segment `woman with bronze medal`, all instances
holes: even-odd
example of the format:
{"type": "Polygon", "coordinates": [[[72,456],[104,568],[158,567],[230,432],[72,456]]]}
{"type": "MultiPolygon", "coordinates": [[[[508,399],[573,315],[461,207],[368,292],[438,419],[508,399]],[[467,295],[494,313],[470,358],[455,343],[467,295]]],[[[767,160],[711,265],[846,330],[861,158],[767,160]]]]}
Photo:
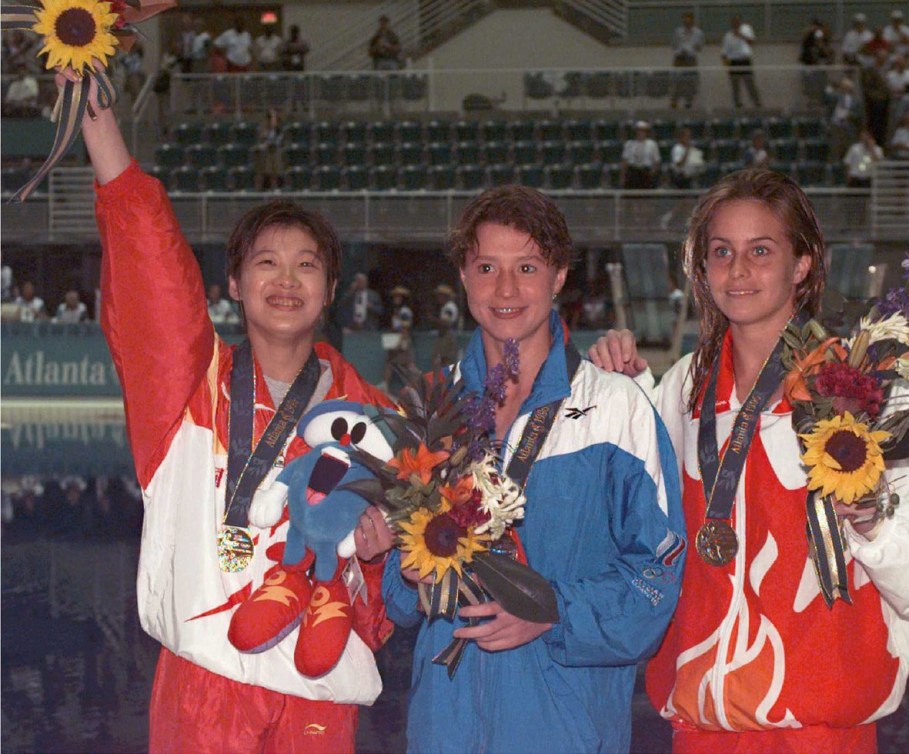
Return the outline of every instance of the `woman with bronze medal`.
{"type": "Polygon", "coordinates": [[[356,531],[357,557],[350,559],[350,577],[358,589],[366,582],[366,599],[354,601],[351,636],[336,667],[318,678],[304,678],[294,667],[295,628],[284,641],[259,654],[241,654],[228,642],[228,627],[235,608],[249,597],[273,601],[275,611],[295,609],[309,576],[305,569],[283,569],[281,560],[288,527],[286,514],[276,526],[260,529],[250,525],[247,510],[257,487],[272,480],[283,465],[309,449],[293,430],[306,409],[323,400],[342,397],[366,403],[388,404],[333,348],[315,341],[320,318],[333,297],[340,270],[341,248],[336,232],[322,216],[290,202],[276,201],[251,210],[240,219],[226,246],[230,295],[241,304],[248,338],[234,349],[219,339],[209,319],[200,269],[179,227],[163,185],[143,172],[129,155],[110,109],[87,115],[82,133],[97,176],[97,213],[103,249],[102,323],[123,388],[129,436],[146,507],[138,581],[138,600],[143,628],[162,644],[150,708],[150,752],[352,752],[359,704],[372,704],[382,687],[373,654],[390,632],[380,594],[383,554],[391,545],[391,536],[376,508],[364,515],[356,531]]]}
{"type": "MultiPolygon", "coordinates": [[[[661,647],[647,669],[647,691],[654,705],[672,724],[674,753],[781,752],[855,754],[877,751],[874,720],[895,710],[904,694],[909,652],[909,526],[904,505],[890,518],[836,502],[832,509],[844,520],[849,592],[829,601],[815,568],[813,546],[806,534],[807,475],[789,401],[783,394],[782,333],[791,321],[802,322],[818,312],[825,277],[823,236],[808,198],[789,177],[760,169],[728,175],[703,197],[692,214],[684,251],[684,264],[702,320],[697,348],[666,372],[654,399],[676,446],[689,536],[699,555],[688,559],[678,609],[661,647]]],[[[606,334],[590,352],[594,362],[635,377],[644,366],[628,332],[606,334]]],[[[905,470],[891,475],[894,487],[906,488],[905,470]]]]}
{"type": "MultiPolygon", "coordinates": [[[[403,625],[422,624],[415,648],[407,733],[410,752],[628,752],[635,663],[651,654],[659,643],[677,597],[685,548],[676,476],[668,437],[651,403],[629,379],[602,373],[581,359],[551,305],[566,279],[574,250],[564,217],[552,199],[528,187],[506,186],[486,191],[467,205],[452,237],[451,259],[457,264],[477,329],[455,370],[466,391],[480,395],[498,364],[506,364],[509,376],[491,418],[496,443],[501,446],[501,469],[525,495],[524,517],[513,524],[529,565],[550,584],[557,607],[556,622],[533,621],[508,611],[503,600],[461,605],[455,617],[426,618],[419,608],[417,565],[401,569],[403,558],[397,549],[388,558],[383,589],[390,618],[403,625]],[[454,678],[440,660],[454,640],[467,640],[454,678]],[[510,352],[517,343],[517,364],[510,352]]],[[[466,530],[447,524],[423,530],[420,558],[411,551],[410,564],[466,536],[466,530]]]]}

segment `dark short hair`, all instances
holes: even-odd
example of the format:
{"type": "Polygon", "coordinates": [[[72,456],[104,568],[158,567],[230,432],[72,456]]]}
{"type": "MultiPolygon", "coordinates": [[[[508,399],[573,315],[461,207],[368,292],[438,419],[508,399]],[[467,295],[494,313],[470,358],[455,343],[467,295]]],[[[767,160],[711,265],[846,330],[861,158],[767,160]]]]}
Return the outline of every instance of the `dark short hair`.
{"type": "Polygon", "coordinates": [[[449,258],[459,269],[465,266],[468,253],[476,249],[477,243],[476,233],[480,224],[488,222],[508,226],[528,234],[539,247],[546,262],[559,269],[570,267],[574,260],[574,249],[564,215],[553,200],[542,193],[530,187],[512,184],[486,190],[468,204],[462,212],[457,226],[450,235],[449,258]]]}
{"type": "Polygon", "coordinates": [[[226,250],[226,272],[228,277],[239,279],[241,266],[256,240],[263,231],[271,227],[297,227],[308,232],[316,243],[318,253],[326,268],[327,285],[330,290],[340,276],[342,252],[341,243],[336,231],[329,221],[319,212],[303,208],[300,204],[287,200],[274,200],[247,211],[240,219],[228,239],[226,250]]]}

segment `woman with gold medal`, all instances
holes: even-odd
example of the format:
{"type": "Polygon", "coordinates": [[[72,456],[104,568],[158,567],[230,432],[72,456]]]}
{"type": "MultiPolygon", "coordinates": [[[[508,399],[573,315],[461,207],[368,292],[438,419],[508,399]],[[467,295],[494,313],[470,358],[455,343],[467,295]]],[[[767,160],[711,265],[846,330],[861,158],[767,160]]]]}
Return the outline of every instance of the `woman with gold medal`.
{"type": "MultiPolygon", "coordinates": [[[[698,551],[688,558],[679,606],[659,651],[647,668],[647,690],[654,707],[673,724],[673,750],[676,754],[741,752],[860,753],[876,751],[875,720],[895,710],[904,695],[909,658],[909,510],[902,504],[891,517],[836,502],[835,512],[845,519],[846,558],[851,600],[834,600],[829,608],[819,586],[806,533],[807,478],[798,436],[792,426],[792,407],[782,391],[781,333],[793,317],[816,315],[825,279],[824,241],[809,200],[790,178],[763,169],[727,175],[703,198],[693,212],[684,249],[684,263],[702,319],[697,348],[666,372],[654,394],[677,451],[689,539],[698,551]]],[[[636,376],[647,366],[637,353],[630,332],[609,332],[591,350],[591,359],[605,368],[636,376]]],[[[905,496],[906,468],[886,471],[894,490],[905,496]]]]}

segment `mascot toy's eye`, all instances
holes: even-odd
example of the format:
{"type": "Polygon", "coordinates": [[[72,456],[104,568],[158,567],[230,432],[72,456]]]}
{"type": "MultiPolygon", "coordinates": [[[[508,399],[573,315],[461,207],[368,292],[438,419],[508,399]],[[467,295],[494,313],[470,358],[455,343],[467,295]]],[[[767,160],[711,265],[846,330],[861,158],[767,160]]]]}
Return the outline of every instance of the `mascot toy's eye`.
{"type": "Polygon", "coordinates": [[[350,435],[351,441],[355,444],[359,444],[364,439],[367,430],[367,426],[365,422],[359,422],[350,430],[350,435]]]}
{"type": "Polygon", "coordinates": [[[310,448],[329,443],[347,449],[352,445],[380,460],[387,461],[392,457],[391,449],[380,429],[364,412],[361,404],[338,400],[324,402],[306,414],[298,426],[297,432],[310,448]]]}

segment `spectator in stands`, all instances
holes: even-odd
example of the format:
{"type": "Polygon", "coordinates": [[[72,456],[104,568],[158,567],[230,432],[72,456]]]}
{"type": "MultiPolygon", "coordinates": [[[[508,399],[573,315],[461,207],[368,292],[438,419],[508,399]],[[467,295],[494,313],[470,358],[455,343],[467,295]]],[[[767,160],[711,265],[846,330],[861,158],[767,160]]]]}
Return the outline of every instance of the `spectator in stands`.
{"type": "Polygon", "coordinates": [[[27,68],[24,64],[19,64],[16,73],[16,78],[9,84],[3,104],[3,115],[7,117],[36,117],[40,115],[40,109],[38,103],[39,89],[37,79],[27,68]]]}
{"type": "Polygon", "coordinates": [[[179,66],[182,73],[192,73],[192,67],[196,33],[194,25],[194,20],[191,14],[185,12],[181,17],[181,28],[178,45],[177,44],[179,66]]]}
{"type": "Polygon", "coordinates": [[[289,37],[284,43],[281,53],[281,62],[282,66],[285,71],[305,71],[305,57],[311,49],[307,41],[301,38],[300,33],[300,29],[298,25],[292,25],[289,30],[289,37]]]}
{"type": "Polygon", "coordinates": [[[245,30],[243,18],[237,17],[232,28],[227,29],[213,41],[216,48],[223,50],[227,63],[228,72],[245,72],[249,70],[252,62],[252,39],[250,33],[245,30]]]}
{"type": "Polygon", "coordinates": [[[124,89],[130,98],[130,105],[134,104],[140,92],[145,81],[144,58],[144,49],[140,41],[136,40],[130,49],[122,57],[120,63],[125,75],[124,89]]]}
{"type": "Polygon", "coordinates": [[[459,309],[455,299],[455,291],[450,285],[442,283],[437,286],[434,291],[438,308],[438,313],[430,316],[430,320],[434,326],[439,327],[444,325],[450,328],[455,328],[458,326],[459,314],[459,309]]]}
{"type": "Polygon", "coordinates": [[[392,30],[388,16],[382,15],[379,19],[378,29],[369,41],[369,55],[373,62],[374,70],[396,70],[401,68],[401,43],[396,33],[392,30]]]}
{"type": "Polygon", "coordinates": [[[390,395],[394,395],[412,379],[419,376],[419,370],[416,368],[412,342],[413,312],[409,305],[411,293],[406,287],[396,286],[390,292],[392,303],[391,330],[399,337],[390,342],[387,349],[384,376],[386,391],[390,395]]]}
{"type": "MultiPolygon", "coordinates": [[[[672,39],[673,61],[673,67],[686,68],[696,68],[698,64],[698,54],[705,44],[705,36],[702,30],[695,25],[694,14],[690,12],[685,12],[682,17],[682,24],[674,30],[672,39]]],[[[673,82],[670,105],[675,110],[680,100],[684,101],[686,110],[690,108],[699,88],[699,78],[696,71],[677,74],[673,75],[673,82]]]]}
{"type": "Polygon", "coordinates": [[[283,142],[283,129],[279,113],[276,108],[269,108],[266,112],[265,120],[260,129],[258,142],[255,152],[255,186],[258,191],[279,189],[283,172],[282,148],[283,142]]]}
{"type": "Polygon", "coordinates": [[[280,55],[285,41],[275,32],[276,22],[265,25],[263,34],[257,37],[255,41],[255,59],[259,70],[266,71],[275,71],[280,70],[280,55]]]}
{"type": "Polygon", "coordinates": [[[746,168],[765,168],[769,167],[770,159],[770,155],[767,148],[766,137],[762,130],[756,130],[751,134],[750,143],[746,148],[743,157],[743,166],[746,168]]]}
{"type": "Polygon", "coordinates": [[[660,171],[661,157],[657,143],[650,136],[650,125],[645,121],[636,121],[634,128],[634,138],[626,141],[623,150],[621,168],[621,182],[624,189],[652,189],[657,187],[657,181],[660,171]]]}
{"type": "Polygon", "coordinates": [[[79,292],[76,288],[72,287],[65,292],[63,303],[59,304],[52,322],[71,324],[83,322],[88,320],[88,313],[86,305],[81,301],[79,292]]]}
{"type": "Polygon", "coordinates": [[[873,38],[874,34],[867,26],[867,19],[864,13],[858,13],[853,16],[852,26],[844,35],[841,48],[842,62],[847,65],[860,66],[860,54],[862,50],[873,38]]]}
{"type": "Polygon", "coordinates": [[[855,83],[848,77],[844,76],[839,82],[835,90],[828,86],[827,95],[832,107],[829,122],[828,138],[830,145],[830,158],[832,162],[837,163],[841,161],[847,149],[856,139],[863,117],[861,100],[855,93],[855,83]]]}
{"type": "Polygon", "coordinates": [[[888,125],[890,98],[890,89],[887,82],[888,52],[884,49],[878,49],[874,56],[874,64],[861,68],[861,85],[864,96],[865,116],[865,124],[873,136],[876,143],[881,144],[886,143],[888,125]]]}
{"type": "Polygon", "coordinates": [[[909,160],[909,111],[903,115],[899,125],[890,140],[888,152],[891,158],[901,160],[909,160]]]}
{"type": "Polygon", "coordinates": [[[0,268],[0,302],[5,303],[12,303],[14,299],[12,294],[13,284],[12,268],[8,265],[3,265],[0,268]]]}
{"type": "Polygon", "coordinates": [[[363,273],[356,273],[346,293],[339,302],[339,317],[341,326],[344,332],[359,331],[375,331],[379,329],[379,320],[383,312],[383,308],[380,296],[377,292],[369,288],[367,275],[363,273]]]}
{"type": "Polygon", "coordinates": [[[173,72],[177,67],[179,63],[175,48],[172,48],[162,56],[159,69],[155,76],[153,87],[157,103],[158,122],[161,135],[166,134],[169,129],[169,124],[171,109],[171,80],[173,72]]]}
{"type": "Polygon", "coordinates": [[[864,67],[868,67],[874,65],[879,53],[884,53],[885,60],[889,60],[890,49],[890,45],[883,37],[883,30],[880,26],[873,30],[873,35],[870,41],[865,44],[860,51],[859,60],[860,64],[864,67]]]}
{"type": "Polygon", "coordinates": [[[883,152],[869,129],[863,128],[860,133],[857,141],[848,150],[843,161],[846,167],[847,186],[859,188],[870,188],[872,164],[884,158],[883,152]]]}
{"type": "Polygon", "coordinates": [[[193,22],[194,35],[193,40],[191,67],[190,72],[194,74],[201,74],[208,72],[208,65],[209,53],[212,42],[211,34],[205,29],[204,20],[200,17],[196,17],[193,22]]]}
{"type": "Polygon", "coordinates": [[[36,295],[34,284],[30,281],[26,281],[22,283],[20,295],[16,298],[15,303],[19,307],[20,321],[29,322],[47,319],[47,315],[44,302],[41,298],[36,295]]]}
{"type": "Polygon", "coordinates": [[[17,486],[10,491],[13,509],[12,520],[4,525],[3,533],[5,542],[7,537],[18,541],[37,537],[45,533],[47,526],[47,517],[44,502],[44,486],[36,476],[26,475],[21,478],[17,486]]]}
{"type": "Polygon", "coordinates": [[[886,74],[886,79],[892,100],[897,100],[909,91],[909,69],[906,64],[906,59],[901,55],[894,55],[890,62],[890,68],[886,74]]]}
{"type": "Polygon", "coordinates": [[[684,127],[677,132],[677,139],[671,150],[670,180],[673,187],[679,189],[690,189],[694,187],[695,178],[703,172],[705,165],[703,152],[692,143],[692,136],[690,128],[684,127]]]}
{"type": "Polygon", "coordinates": [[[909,55],[909,26],[905,23],[903,12],[897,9],[892,11],[890,16],[891,20],[889,24],[884,27],[882,31],[882,37],[889,44],[890,49],[894,54],[904,56],[909,55]]]}
{"type": "Polygon", "coordinates": [[[740,89],[743,82],[755,108],[761,108],[761,99],[754,78],[752,68],[753,48],[756,38],[755,34],[751,26],[741,20],[740,16],[734,15],[731,20],[731,28],[723,37],[721,53],[724,63],[731,68],[729,72],[734,104],[737,109],[742,107],[741,94],[740,89]]]}
{"type": "Polygon", "coordinates": [[[810,70],[816,66],[825,66],[834,64],[834,54],[829,32],[825,24],[818,19],[814,19],[804,33],[802,40],[799,61],[808,68],[802,74],[803,90],[809,101],[814,104],[822,104],[827,81],[826,71],[810,70]]]}
{"type": "Polygon", "coordinates": [[[438,315],[432,315],[431,320],[437,329],[437,338],[433,345],[432,358],[433,369],[440,369],[455,364],[459,357],[459,349],[454,333],[458,326],[459,310],[455,298],[455,290],[447,284],[440,284],[435,289],[436,300],[439,307],[438,315]]]}
{"type": "Polygon", "coordinates": [[[238,315],[233,301],[223,298],[220,284],[211,284],[208,289],[207,296],[208,311],[209,317],[214,324],[235,324],[241,322],[238,315]]]}

